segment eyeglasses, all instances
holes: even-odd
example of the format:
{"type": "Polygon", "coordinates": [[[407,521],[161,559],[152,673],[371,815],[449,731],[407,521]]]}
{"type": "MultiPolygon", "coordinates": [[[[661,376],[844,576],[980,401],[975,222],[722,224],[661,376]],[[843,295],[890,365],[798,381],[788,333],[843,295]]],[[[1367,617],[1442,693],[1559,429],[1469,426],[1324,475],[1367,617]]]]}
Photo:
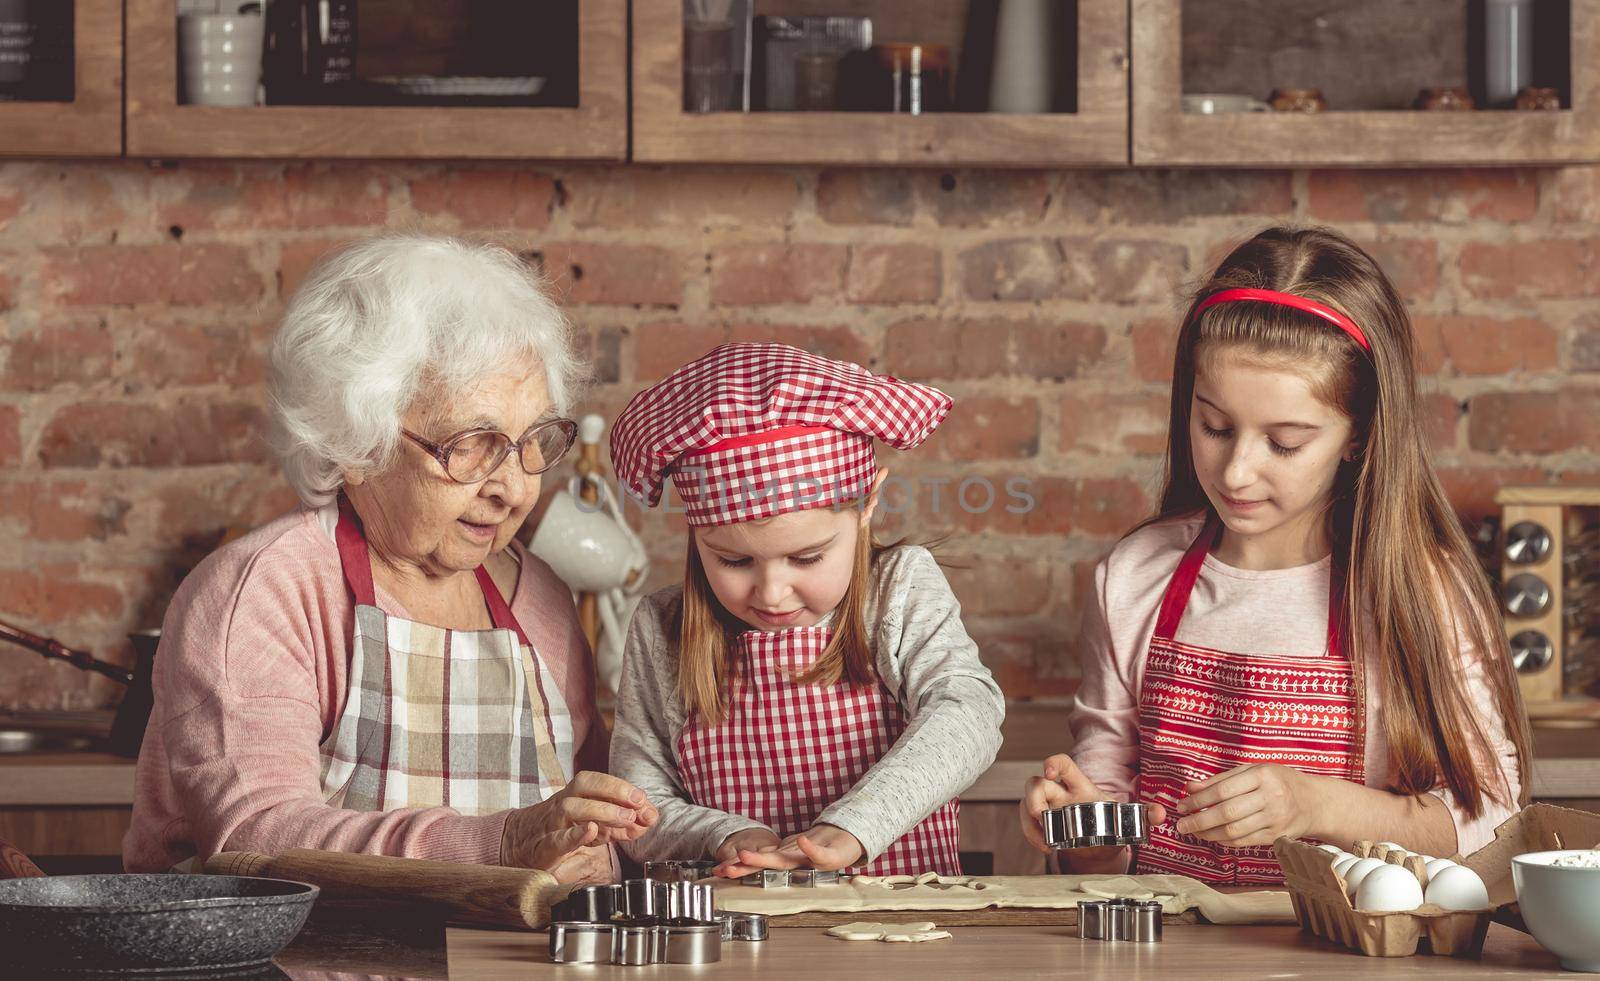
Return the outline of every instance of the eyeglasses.
{"type": "Polygon", "coordinates": [[[577,436],[577,423],[568,419],[557,419],[534,426],[516,441],[496,430],[470,430],[453,435],[441,443],[435,443],[403,428],[402,433],[433,456],[451,479],[459,483],[474,483],[485,479],[499,467],[514,446],[518,449],[520,465],[528,475],[540,474],[556,465],[571,447],[577,436]]]}

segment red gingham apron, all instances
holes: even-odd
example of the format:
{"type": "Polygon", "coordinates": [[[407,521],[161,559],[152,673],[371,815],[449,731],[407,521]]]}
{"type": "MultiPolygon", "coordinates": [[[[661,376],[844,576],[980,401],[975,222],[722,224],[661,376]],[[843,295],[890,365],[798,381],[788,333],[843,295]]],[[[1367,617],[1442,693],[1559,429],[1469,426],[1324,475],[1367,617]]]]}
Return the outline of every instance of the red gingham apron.
{"type": "MultiPolygon", "coordinates": [[[[1140,757],[1135,799],[1172,808],[1184,795],[1185,784],[1249,764],[1282,764],[1305,772],[1360,783],[1364,778],[1364,742],[1351,662],[1343,656],[1340,638],[1342,579],[1336,564],[1331,578],[1327,652],[1319,657],[1239,654],[1182,644],[1174,639],[1205,557],[1223,528],[1214,517],[1191,545],[1167,587],[1149,647],[1140,698],[1140,757]]],[[[1230,884],[1281,884],[1284,876],[1270,846],[1230,847],[1176,832],[1172,821],[1150,830],[1149,843],[1138,849],[1137,872],[1183,874],[1208,882],[1230,884]]]]}
{"type": "MultiPolygon", "coordinates": [[[[782,838],[809,829],[820,814],[860,779],[886,753],[907,726],[903,711],[882,685],[853,686],[846,682],[827,687],[793,682],[823,653],[832,632],[826,627],[806,627],[777,631],[748,630],[737,637],[734,655],[742,659],[742,671],[725,717],[715,728],[699,726],[693,714],[678,737],[677,750],[683,783],[696,804],[746,816],[769,827],[782,838]]],[[[959,799],[950,799],[895,842],[877,859],[847,871],[871,874],[959,874],[959,799]]]]}

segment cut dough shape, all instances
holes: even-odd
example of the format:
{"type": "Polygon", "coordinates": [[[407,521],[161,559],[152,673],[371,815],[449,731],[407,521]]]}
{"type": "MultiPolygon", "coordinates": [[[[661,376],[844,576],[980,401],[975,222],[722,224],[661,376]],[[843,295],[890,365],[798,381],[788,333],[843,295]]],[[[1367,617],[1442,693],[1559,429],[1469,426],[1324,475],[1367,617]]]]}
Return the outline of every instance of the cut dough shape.
{"type": "Polygon", "coordinates": [[[894,943],[917,942],[923,942],[952,938],[950,931],[934,929],[924,930],[913,930],[908,928],[915,924],[897,924],[890,927],[880,939],[884,942],[894,943]]]}
{"type": "Polygon", "coordinates": [[[914,878],[914,882],[919,885],[925,885],[934,882],[941,882],[945,881],[938,873],[930,871],[920,874],[914,878]]]}
{"type": "MultiPolygon", "coordinates": [[[[876,922],[858,921],[834,926],[826,931],[827,935],[839,939],[850,941],[874,941],[879,939],[883,936],[885,924],[876,922]]],[[[918,927],[922,924],[912,924],[918,927]]]]}
{"type": "Polygon", "coordinates": [[[886,923],[859,921],[834,926],[826,931],[828,936],[847,941],[878,941],[902,943],[911,942],[923,942],[941,939],[949,939],[952,935],[947,931],[937,929],[932,921],[922,921],[903,923],[886,923]]]}

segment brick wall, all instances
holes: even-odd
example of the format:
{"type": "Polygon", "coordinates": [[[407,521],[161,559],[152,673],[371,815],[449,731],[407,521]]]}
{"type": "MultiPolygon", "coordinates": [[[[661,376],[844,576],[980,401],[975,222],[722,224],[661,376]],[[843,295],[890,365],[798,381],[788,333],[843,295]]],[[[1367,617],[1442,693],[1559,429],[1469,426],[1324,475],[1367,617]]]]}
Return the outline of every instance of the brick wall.
{"type": "MultiPolygon", "coordinates": [[[[774,338],[944,386],[959,398],[955,415],[924,449],[884,461],[918,487],[917,507],[885,521],[885,535],[949,536],[942,553],[986,657],[1013,698],[1061,699],[1076,674],[1074,636],[1093,564],[1149,506],[1160,458],[1175,289],[1203,272],[1231,242],[1268,221],[1290,219],[1332,222],[1372,248],[1417,314],[1434,447],[1455,501],[1469,519],[1491,512],[1494,487],[1505,482],[1594,479],[1600,460],[1600,309],[1594,304],[1600,171],[1260,172],[1010,172],[725,170],[582,166],[549,168],[9,162],[0,170],[0,614],[123,661],[122,632],[156,624],[176,584],[228,526],[260,523],[291,503],[261,444],[263,348],[285,298],[328,245],[389,225],[486,234],[541,262],[557,279],[598,371],[589,407],[612,416],[636,388],[727,338],[774,338]],[[959,481],[970,475],[1031,478],[1035,510],[970,514],[953,499],[959,481]]],[[[0,651],[0,706],[86,707],[112,698],[110,684],[20,651],[0,651]]],[[[645,522],[661,582],[680,572],[683,536],[675,519],[654,514],[645,522]]]]}

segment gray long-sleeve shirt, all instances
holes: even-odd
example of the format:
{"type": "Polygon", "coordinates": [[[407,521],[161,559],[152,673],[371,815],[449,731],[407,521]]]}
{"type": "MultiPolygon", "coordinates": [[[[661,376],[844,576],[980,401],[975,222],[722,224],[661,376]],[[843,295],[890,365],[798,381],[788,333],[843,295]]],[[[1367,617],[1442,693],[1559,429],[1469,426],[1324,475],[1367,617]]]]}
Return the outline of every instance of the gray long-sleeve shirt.
{"type": "MultiPolygon", "coordinates": [[[[918,546],[901,546],[885,551],[874,565],[874,586],[865,611],[879,677],[907,715],[907,728],[893,745],[848,791],[819,815],[817,822],[835,825],[853,834],[864,846],[863,864],[874,859],[940,805],[969,787],[992,763],[1000,744],[1005,700],[961,622],[959,604],[929,551],[918,546]]],[[[681,775],[676,743],[687,717],[677,690],[677,636],[671,629],[682,586],[673,586],[644,598],[630,625],[611,747],[611,772],[643,790],[660,810],[660,822],[639,840],[622,846],[637,861],[710,856],[731,833],[763,826],[750,818],[693,803],[681,775]]]]}

